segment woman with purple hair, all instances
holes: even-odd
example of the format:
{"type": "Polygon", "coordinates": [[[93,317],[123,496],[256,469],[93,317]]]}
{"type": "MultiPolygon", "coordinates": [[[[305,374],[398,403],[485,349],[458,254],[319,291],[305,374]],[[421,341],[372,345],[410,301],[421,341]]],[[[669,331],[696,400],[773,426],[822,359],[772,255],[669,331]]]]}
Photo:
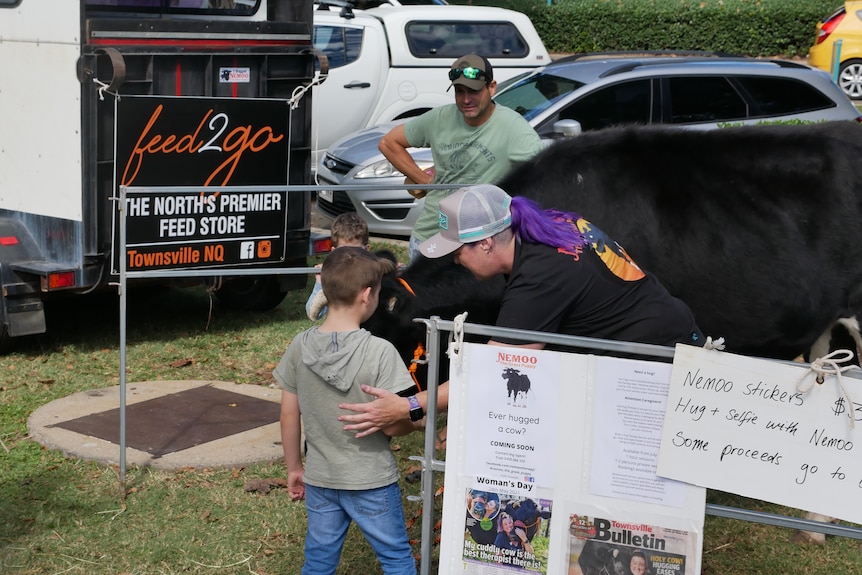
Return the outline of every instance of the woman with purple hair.
{"type": "MultiPolygon", "coordinates": [[[[702,346],[705,340],[688,306],[673,296],[650,274],[639,268],[623,248],[598,228],[578,214],[544,209],[527,198],[510,196],[496,185],[483,184],[463,188],[441,200],[439,207],[439,232],[420,244],[419,249],[424,256],[434,259],[454,253],[454,261],[470,270],[480,280],[503,274],[506,278],[506,286],[496,326],[621,341],[672,346],[678,343],[702,346]]],[[[367,404],[340,406],[360,413],[339,417],[349,425],[344,428],[357,431],[360,437],[408,415],[408,400],[371,388],[363,390],[379,398],[367,404]]],[[[496,338],[490,345],[515,345],[537,349],[545,348],[545,343],[532,343],[496,338]]],[[[438,406],[444,410],[448,404],[448,381],[438,387],[438,406]]],[[[424,409],[427,404],[424,391],[411,398],[424,409]]]]}
{"type": "MultiPolygon", "coordinates": [[[[461,189],[440,203],[440,231],[419,246],[423,255],[434,259],[454,252],[455,262],[467,268],[480,280],[500,274],[507,276],[506,289],[496,326],[614,340],[672,346],[678,343],[702,345],[704,339],[685,303],[669,294],[656,278],[640,269],[621,246],[577,213],[544,210],[529,199],[511,196],[494,185],[477,185],[461,189]]],[[[542,348],[545,344],[533,343],[527,347],[542,348]]]]}

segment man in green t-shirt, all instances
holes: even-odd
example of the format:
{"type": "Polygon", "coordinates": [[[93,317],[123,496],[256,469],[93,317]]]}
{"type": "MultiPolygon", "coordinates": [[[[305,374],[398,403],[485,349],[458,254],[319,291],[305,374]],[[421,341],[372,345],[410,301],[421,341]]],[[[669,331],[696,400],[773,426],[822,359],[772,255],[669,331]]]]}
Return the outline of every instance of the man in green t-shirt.
{"type": "MultiPolygon", "coordinates": [[[[496,183],[516,164],[528,160],[545,147],[538,135],[525,119],[516,112],[503,106],[497,106],[492,99],[496,90],[492,66],[485,57],[472,54],[457,59],[450,69],[449,77],[455,89],[455,103],[438,107],[395,127],[380,140],[379,149],[391,163],[409,179],[418,184],[461,184],[496,183]],[[431,147],[435,167],[427,172],[419,168],[407,151],[408,147],[431,147]]],[[[418,244],[438,231],[438,207],[441,199],[456,191],[457,187],[444,190],[430,190],[425,197],[425,205],[412,231],[409,250],[411,260],[418,256],[418,244]]]]}

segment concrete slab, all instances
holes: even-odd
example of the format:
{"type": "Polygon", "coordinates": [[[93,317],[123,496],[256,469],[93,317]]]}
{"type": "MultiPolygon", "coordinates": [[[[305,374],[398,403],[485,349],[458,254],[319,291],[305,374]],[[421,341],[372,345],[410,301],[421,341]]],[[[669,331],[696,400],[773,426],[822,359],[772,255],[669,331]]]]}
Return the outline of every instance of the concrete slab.
{"type": "MultiPolygon", "coordinates": [[[[100,437],[66,429],[57,425],[85,416],[118,409],[120,405],[120,386],[107,388],[84,391],[54,401],[35,410],[28,419],[29,434],[34,440],[48,448],[58,450],[69,456],[98,462],[107,465],[120,465],[120,441],[109,441],[100,437]]],[[[205,468],[239,467],[257,463],[279,461],[283,459],[278,420],[270,423],[173,452],[156,455],[126,446],[126,463],[130,466],[147,466],[167,470],[175,470],[188,467],[205,468]]],[[[190,380],[186,381],[155,381],[128,383],[126,391],[126,409],[135,404],[191,390],[203,385],[279,404],[281,395],[281,389],[254,385],[243,385],[230,382],[190,380]]],[[[200,414],[188,412],[180,416],[187,417],[190,426],[200,414]]]]}

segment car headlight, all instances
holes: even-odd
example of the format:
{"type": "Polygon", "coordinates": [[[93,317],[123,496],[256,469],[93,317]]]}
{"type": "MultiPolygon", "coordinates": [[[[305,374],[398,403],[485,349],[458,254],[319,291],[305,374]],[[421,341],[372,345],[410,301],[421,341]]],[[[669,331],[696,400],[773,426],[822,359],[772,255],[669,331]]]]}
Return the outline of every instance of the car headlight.
{"type": "MultiPolygon", "coordinates": [[[[392,165],[389,161],[384,159],[364,167],[355,174],[354,178],[359,179],[375,178],[404,177],[404,175],[392,165]]],[[[423,171],[432,167],[434,162],[426,161],[421,161],[416,163],[423,171]]]]}

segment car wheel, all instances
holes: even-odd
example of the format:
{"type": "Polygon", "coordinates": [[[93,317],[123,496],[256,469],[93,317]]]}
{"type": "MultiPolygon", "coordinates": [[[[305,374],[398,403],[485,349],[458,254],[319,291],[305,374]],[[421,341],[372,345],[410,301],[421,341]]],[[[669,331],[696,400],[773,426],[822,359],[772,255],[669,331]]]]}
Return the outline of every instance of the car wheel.
{"type": "Polygon", "coordinates": [[[838,79],[838,84],[847,96],[854,100],[862,99],[862,60],[850,60],[841,64],[838,79]]]}

